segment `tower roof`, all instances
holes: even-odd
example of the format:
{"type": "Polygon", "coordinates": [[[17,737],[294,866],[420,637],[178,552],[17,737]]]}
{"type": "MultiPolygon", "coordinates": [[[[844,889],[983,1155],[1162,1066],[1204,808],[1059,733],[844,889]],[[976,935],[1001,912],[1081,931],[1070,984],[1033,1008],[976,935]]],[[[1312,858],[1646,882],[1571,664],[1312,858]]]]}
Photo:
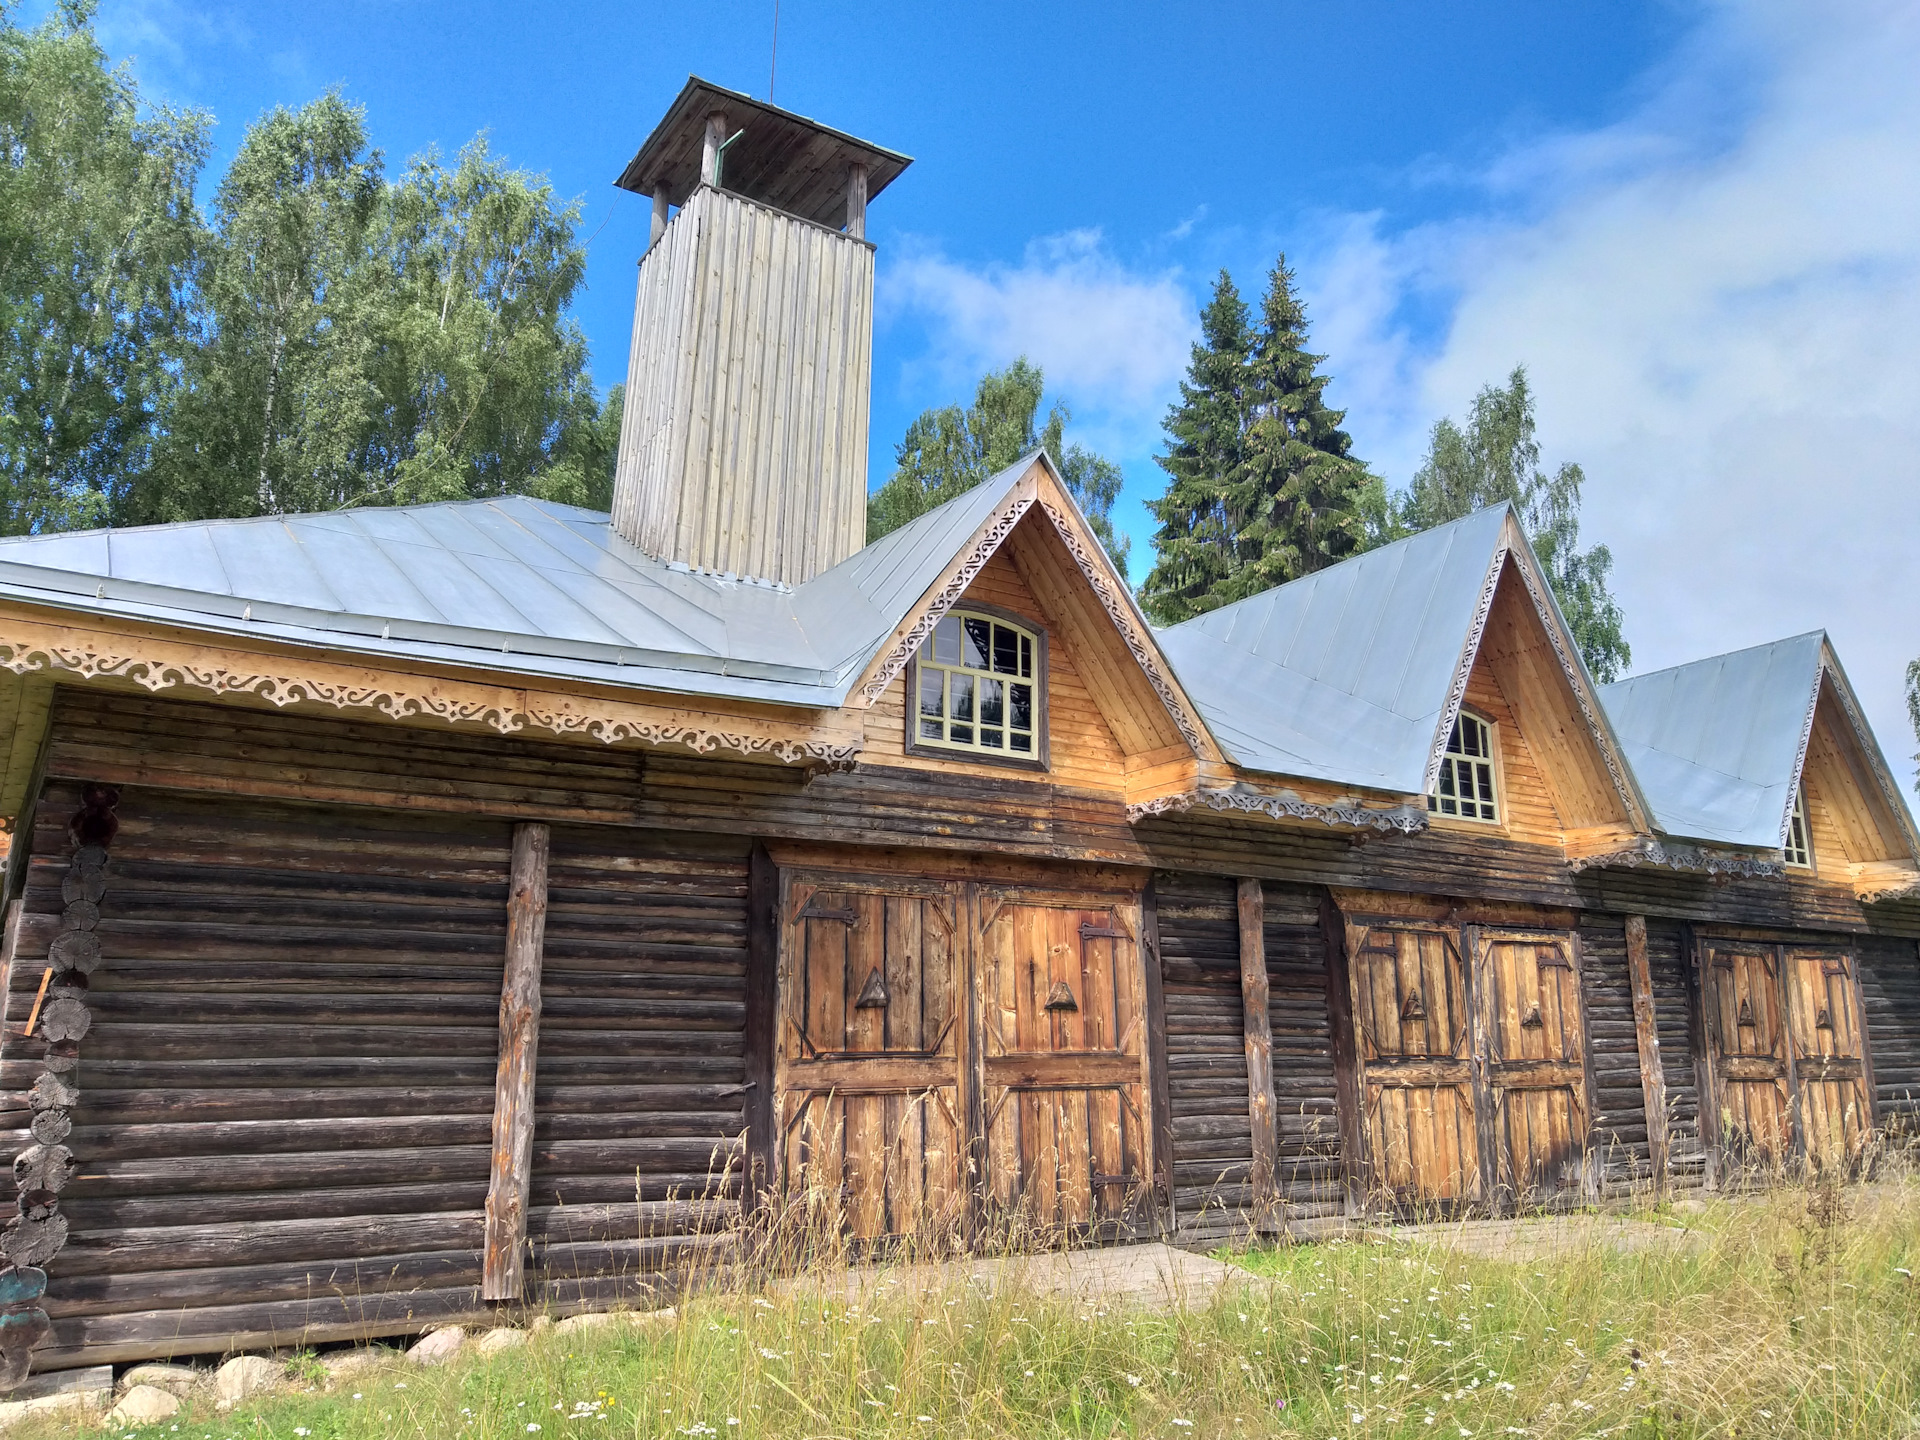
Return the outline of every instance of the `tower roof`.
{"type": "Polygon", "coordinates": [[[725,113],[730,141],[725,151],[722,173],[724,190],[838,230],[845,215],[848,165],[867,166],[867,196],[874,197],[904,171],[912,159],[746,95],[691,76],[686,85],[615,183],[623,189],[650,195],[663,184],[670,204],[681,205],[699,184],[706,117],[717,111],[725,113]]]}

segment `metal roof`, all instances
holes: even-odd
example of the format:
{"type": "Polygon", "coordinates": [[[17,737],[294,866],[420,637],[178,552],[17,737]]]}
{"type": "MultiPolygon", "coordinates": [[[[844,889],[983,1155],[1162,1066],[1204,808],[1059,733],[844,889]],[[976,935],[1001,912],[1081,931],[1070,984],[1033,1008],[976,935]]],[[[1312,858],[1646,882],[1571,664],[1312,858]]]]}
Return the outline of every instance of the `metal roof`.
{"type": "Polygon", "coordinates": [[[698,571],[647,556],[613,531],[608,515],[522,496],[0,539],[0,596],[100,615],[124,616],[371,656],[418,658],[483,669],[692,694],[818,707],[838,706],[879,647],[1034,461],[1032,455],[797,588],[698,571]]]}
{"type": "Polygon", "coordinates": [[[1660,829],[1668,834],[1741,846],[1776,849],[1782,846],[1821,680],[1825,632],[1814,632],[1630,678],[1600,688],[1602,700],[1652,806],[1660,829]]]}
{"type": "Polygon", "coordinates": [[[699,183],[706,116],[723,111],[732,138],[722,160],[721,185],[726,191],[838,229],[846,218],[848,165],[858,163],[868,166],[868,200],[878,195],[912,163],[910,158],[741,93],[691,76],[667,112],[614,183],[621,188],[648,195],[664,184],[670,204],[683,205],[699,183]]]}
{"type": "Polygon", "coordinates": [[[1237,764],[1253,770],[1414,794],[1425,791],[1427,766],[1492,565],[1499,554],[1510,507],[1500,504],[1154,633],[1214,735],[1237,764]]]}

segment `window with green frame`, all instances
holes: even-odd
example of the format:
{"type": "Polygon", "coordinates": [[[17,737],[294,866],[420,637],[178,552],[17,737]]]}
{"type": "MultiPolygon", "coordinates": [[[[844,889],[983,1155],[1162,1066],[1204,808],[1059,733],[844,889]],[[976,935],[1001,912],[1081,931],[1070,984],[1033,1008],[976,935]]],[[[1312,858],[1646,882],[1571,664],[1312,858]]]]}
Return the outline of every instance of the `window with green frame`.
{"type": "Polygon", "coordinates": [[[1442,815],[1488,823],[1499,822],[1498,783],[1495,760],[1494,726],[1482,718],[1463,710],[1458,716],[1451,731],[1438,774],[1435,790],[1428,796],[1429,810],[1442,815]]]}
{"type": "Polygon", "coordinates": [[[916,656],[911,738],[914,748],[947,750],[1038,763],[1042,758],[1044,687],[1044,644],[1038,633],[1000,615],[957,609],[941,619],[916,656]]]}

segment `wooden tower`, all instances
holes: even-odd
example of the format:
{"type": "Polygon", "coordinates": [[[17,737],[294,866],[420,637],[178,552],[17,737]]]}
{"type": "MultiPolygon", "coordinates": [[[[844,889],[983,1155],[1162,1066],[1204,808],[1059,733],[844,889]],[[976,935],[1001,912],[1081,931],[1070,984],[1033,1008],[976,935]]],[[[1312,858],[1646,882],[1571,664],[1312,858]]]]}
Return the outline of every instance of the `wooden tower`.
{"type": "Polygon", "coordinates": [[[653,198],[652,238],[640,268],[613,506],[614,528],[650,555],[710,570],[797,585],[845,559],[865,543],[874,248],[864,236],[866,203],[905,169],[910,159],[694,77],[616,183],[653,198]]]}

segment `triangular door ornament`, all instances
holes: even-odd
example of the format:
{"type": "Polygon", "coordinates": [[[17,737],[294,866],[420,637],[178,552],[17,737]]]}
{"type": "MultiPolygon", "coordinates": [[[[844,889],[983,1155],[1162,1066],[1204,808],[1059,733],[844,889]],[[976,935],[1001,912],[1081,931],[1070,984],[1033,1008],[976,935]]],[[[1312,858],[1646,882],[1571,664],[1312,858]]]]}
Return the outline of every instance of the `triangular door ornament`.
{"type": "Polygon", "coordinates": [[[1403,1022],[1422,1021],[1428,1018],[1427,1012],[1419,990],[1415,989],[1408,994],[1401,1009],[1400,1018],[1403,1022]]]}
{"type": "Polygon", "coordinates": [[[889,1002],[889,995],[883,977],[876,966],[871,971],[855,1003],[855,1009],[885,1009],[889,1002]]]}
{"type": "Polygon", "coordinates": [[[1742,999],[1739,1006],[1737,1017],[1737,1024],[1742,1027],[1754,1027],[1756,1023],[1750,1000],[1742,999]]]}
{"type": "Polygon", "coordinates": [[[1828,1007],[1823,1006],[1818,1009],[1816,1017],[1816,1029],[1833,1030],[1831,1012],[1828,1007]]]}
{"type": "Polygon", "coordinates": [[[1079,1009],[1077,1001],[1066,981],[1057,981],[1052,987],[1045,1005],[1047,1011],[1073,1012],[1079,1009]]]}
{"type": "Polygon", "coordinates": [[[1538,1003],[1533,1003],[1528,1009],[1521,1021],[1522,1028],[1543,1028],[1544,1023],[1538,1003]]]}

